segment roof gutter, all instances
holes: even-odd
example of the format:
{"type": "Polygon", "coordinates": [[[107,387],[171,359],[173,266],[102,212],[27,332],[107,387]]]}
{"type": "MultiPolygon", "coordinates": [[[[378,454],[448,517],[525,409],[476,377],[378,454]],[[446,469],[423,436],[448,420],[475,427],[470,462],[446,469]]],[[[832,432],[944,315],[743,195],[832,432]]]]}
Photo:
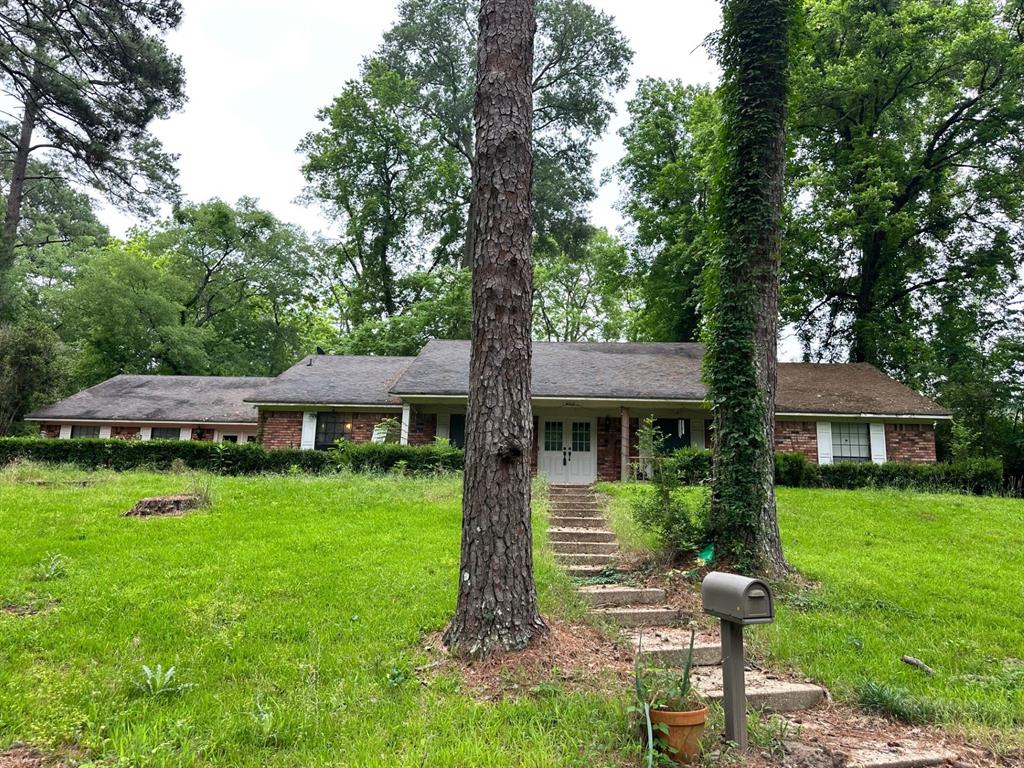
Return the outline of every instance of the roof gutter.
{"type": "Polygon", "coordinates": [[[233,422],[229,421],[209,421],[197,419],[152,420],[122,417],[98,419],[94,418],[90,419],[70,416],[25,416],[23,421],[39,422],[97,424],[117,423],[131,425],[135,424],[152,425],[197,425],[220,426],[258,426],[258,421],[233,422]]]}

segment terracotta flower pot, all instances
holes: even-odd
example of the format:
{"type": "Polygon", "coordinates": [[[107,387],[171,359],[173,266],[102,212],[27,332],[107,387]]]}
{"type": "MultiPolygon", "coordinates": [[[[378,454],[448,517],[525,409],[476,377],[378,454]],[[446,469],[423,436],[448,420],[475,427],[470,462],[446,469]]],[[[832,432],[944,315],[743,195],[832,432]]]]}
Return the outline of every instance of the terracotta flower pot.
{"type": "Polygon", "coordinates": [[[650,711],[651,724],[664,724],[669,729],[667,734],[662,730],[656,733],[656,738],[660,737],[668,746],[676,751],[669,756],[679,765],[689,765],[696,761],[700,752],[700,741],[705,725],[708,709],[704,706],[697,710],[681,712],[654,710],[650,711]]]}

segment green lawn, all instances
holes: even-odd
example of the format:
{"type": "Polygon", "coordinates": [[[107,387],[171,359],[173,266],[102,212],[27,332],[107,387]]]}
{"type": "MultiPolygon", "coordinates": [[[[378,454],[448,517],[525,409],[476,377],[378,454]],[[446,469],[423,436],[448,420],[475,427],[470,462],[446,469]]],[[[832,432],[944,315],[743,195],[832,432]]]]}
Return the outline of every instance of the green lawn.
{"type": "MultiPolygon", "coordinates": [[[[464,691],[454,673],[420,684],[414,669],[427,660],[421,648],[423,634],[443,628],[453,607],[459,548],[459,480],[386,477],[308,477],[212,478],[213,509],[177,518],[130,520],[119,515],[141,496],[182,491],[190,481],[183,476],[136,473],[120,475],[44,472],[57,486],[36,485],[10,470],[0,476],[0,606],[34,605],[42,611],[27,617],[0,610],[0,749],[17,740],[53,750],[76,750],[112,765],[331,766],[617,766],[632,758],[625,692],[618,698],[548,686],[503,703],[481,703],[464,691]],[[143,666],[175,666],[179,693],[144,693],[143,666]],[[83,488],[62,481],[83,476],[96,482],[83,488]]],[[[569,584],[542,550],[537,572],[545,612],[567,611],[569,584]]]]}
{"type": "MultiPolygon", "coordinates": [[[[827,685],[838,698],[874,706],[910,719],[934,720],[983,729],[990,727],[1019,739],[1024,719],[1024,500],[872,490],[850,491],[781,488],[778,492],[779,517],[786,555],[792,565],[818,586],[785,595],[773,627],[751,633],[779,664],[791,665],[827,685]],[[903,654],[917,657],[937,671],[933,678],[900,661],[903,654]]],[[[635,547],[645,546],[644,534],[630,525],[628,498],[644,491],[641,486],[603,487],[614,496],[613,523],[635,547]]]]}

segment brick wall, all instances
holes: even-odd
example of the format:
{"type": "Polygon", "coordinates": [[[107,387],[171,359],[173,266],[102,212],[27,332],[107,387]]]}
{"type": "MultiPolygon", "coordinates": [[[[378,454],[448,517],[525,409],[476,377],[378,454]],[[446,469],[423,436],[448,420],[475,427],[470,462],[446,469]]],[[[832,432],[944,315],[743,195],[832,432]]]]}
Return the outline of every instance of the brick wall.
{"type": "MultiPolygon", "coordinates": [[[[383,413],[360,412],[351,414],[352,432],[352,441],[360,443],[365,442],[370,442],[372,438],[374,428],[384,419],[390,417],[400,418],[400,415],[395,413],[383,413]]],[[[430,441],[433,442],[433,432],[430,436],[430,441]]],[[[411,441],[411,431],[410,433],[410,443],[411,441]]]]}
{"type": "Polygon", "coordinates": [[[191,440],[196,441],[213,441],[215,436],[215,431],[210,428],[196,427],[192,429],[191,436],[191,440]]]}
{"type": "Polygon", "coordinates": [[[43,424],[40,428],[40,437],[54,439],[59,438],[60,432],[60,424],[43,424]]]}
{"type": "Polygon", "coordinates": [[[816,422],[810,421],[776,421],[775,428],[775,450],[790,453],[802,453],[810,463],[817,463],[817,429],[816,422]]]}
{"type": "Polygon", "coordinates": [[[433,414],[421,413],[413,408],[412,412],[408,435],[408,442],[412,445],[429,445],[434,443],[437,429],[437,415],[433,414]]]}
{"type": "Polygon", "coordinates": [[[122,426],[118,426],[116,425],[111,427],[111,438],[122,439],[138,439],[140,436],[140,427],[122,426]]]}
{"type": "Polygon", "coordinates": [[[886,423],[885,428],[887,461],[922,463],[936,463],[935,431],[932,424],[900,424],[886,423]]]}
{"type": "Polygon", "coordinates": [[[259,416],[258,440],[266,449],[285,448],[300,448],[301,441],[303,413],[299,411],[265,411],[261,410],[259,416]]]}
{"type": "MultiPolygon", "coordinates": [[[[621,479],[621,416],[597,417],[597,471],[598,479],[604,481],[617,481],[621,479]]],[[[630,457],[636,457],[639,452],[639,418],[630,418],[630,457]]]]}

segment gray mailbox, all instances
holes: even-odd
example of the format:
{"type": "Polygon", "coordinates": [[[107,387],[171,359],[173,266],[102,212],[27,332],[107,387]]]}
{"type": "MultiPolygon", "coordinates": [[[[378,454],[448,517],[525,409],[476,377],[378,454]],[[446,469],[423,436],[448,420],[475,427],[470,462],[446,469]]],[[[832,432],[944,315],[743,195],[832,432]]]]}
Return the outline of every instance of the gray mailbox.
{"type": "Polygon", "coordinates": [[[735,574],[720,572],[712,572],[706,575],[702,583],[702,597],[704,612],[720,618],[721,634],[723,708],[725,715],[725,737],[743,747],[747,745],[743,626],[770,623],[774,620],[774,602],[771,590],[764,581],[735,574]]]}
{"type": "Polygon", "coordinates": [[[705,612],[731,622],[746,625],[772,623],[774,616],[774,603],[771,591],[767,584],[760,580],[723,572],[711,572],[705,578],[702,584],[703,607],[705,612]]]}

